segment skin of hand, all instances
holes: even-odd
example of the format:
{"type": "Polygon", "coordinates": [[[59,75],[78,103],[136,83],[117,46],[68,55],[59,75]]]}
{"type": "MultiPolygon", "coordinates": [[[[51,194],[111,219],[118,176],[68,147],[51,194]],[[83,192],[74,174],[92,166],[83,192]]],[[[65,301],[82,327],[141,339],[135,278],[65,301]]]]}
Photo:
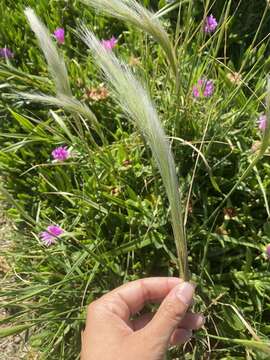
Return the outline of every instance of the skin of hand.
{"type": "Polygon", "coordinates": [[[108,293],[89,305],[87,314],[86,327],[82,335],[82,343],[81,360],[162,360],[169,346],[182,344],[188,341],[192,335],[192,330],[199,329],[204,323],[204,317],[199,314],[194,314],[187,311],[192,302],[195,288],[192,284],[172,277],[164,278],[155,277],[142,279],[128,283],[108,293]],[[162,303],[155,314],[145,314],[135,320],[129,319],[142,309],[146,303],[162,303]]]}

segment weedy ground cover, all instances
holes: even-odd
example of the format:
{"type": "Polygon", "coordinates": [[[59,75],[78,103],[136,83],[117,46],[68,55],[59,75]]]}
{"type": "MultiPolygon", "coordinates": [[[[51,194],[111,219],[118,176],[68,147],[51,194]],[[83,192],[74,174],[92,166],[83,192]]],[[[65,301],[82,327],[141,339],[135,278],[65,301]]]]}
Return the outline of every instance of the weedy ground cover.
{"type": "Polygon", "coordinates": [[[0,124],[0,162],[2,195],[11,204],[8,213],[18,228],[11,250],[2,251],[18,276],[16,284],[9,284],[7,275],[1,287],[1,297],[11,316],[1,321],[9,325],[0,334],[4,336],[22,332],[30,345],[48,359],[79,359],[80,336],[88,303],[121,283],[146,276],[179,274],[191,277],[198,285],[195,309],[203,312],[207,320],[205,326],[184,349],[171,349],[168,359],[269,359],[269,279],[267,247],[270,235],[269,183],[270,179],[267,75],[269,71],[269,42],[267,28],[269,21],[269,4],[263,1],[259,5],[252,2],[212,1],[140,2],[145,8],[138,7],[139,2],[114,0],[54,1],[20,1],[15,4],[7,0],[1,2],[2,24],[0,31],[0,77],[1,81],[0,124]],[[29,5],[42,20],[43,26],[31,11],[23,12],[29,5]],[[159,121],[164,131],[159,131],[159,121]]]}

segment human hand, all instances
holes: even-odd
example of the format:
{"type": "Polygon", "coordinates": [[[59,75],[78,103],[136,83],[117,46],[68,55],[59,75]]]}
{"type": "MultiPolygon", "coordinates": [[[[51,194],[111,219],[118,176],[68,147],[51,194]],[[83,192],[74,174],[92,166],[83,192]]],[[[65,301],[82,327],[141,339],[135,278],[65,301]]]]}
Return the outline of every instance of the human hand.
{"type": "Polygon", "coordinates": [[[162,360],[169,345],[183,344],[191,338],[193,329],[198,329],[203,325],[204,319],[202,315],[187,312],[194,294],[194,286],[187,282],[183,282],[177,278],[147,278],[127,283],[103,296],[89,305],[88,310],[85,330],[82,336],[82,343],[81,360],[162,360]],[[151,314],[142,315],[137,321],[129,318],[139,312],[147,302],[162,302],[155,315],[151,314]]]}

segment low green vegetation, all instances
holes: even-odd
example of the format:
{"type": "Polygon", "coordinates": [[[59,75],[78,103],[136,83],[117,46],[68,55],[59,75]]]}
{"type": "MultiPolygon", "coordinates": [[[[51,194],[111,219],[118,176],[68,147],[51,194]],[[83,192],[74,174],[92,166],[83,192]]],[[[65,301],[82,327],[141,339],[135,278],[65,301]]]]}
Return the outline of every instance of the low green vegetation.
{"type": "Polygon", "coordinates": [[[131,14],[123,5],[129,2],[122,0],[16,1],[3,0],[0,4],[2,23],[0,31],[0,148],[1,196],[9,205],[7,212],[18,230],[9,249],[0,249],[0,256],[4,255],[12,270],[5,276],[0,289],[1,302],[11,315],[0,321],[6,325],[0,332],[0,337],[22,333],[33,350],[40,354],[41,359],[79,359],[80,336],[89,302],[124,282],[148,276],[178,276],[183,262],[187,258],[190,276],[197,284],[195,310],[203,312],[207,320],[205,325],[183,349],[176,348],[169,350],[168,359],[270,359],[270,296],[269,261],[266,250],[270,240],[269,186],[270,182],[269,147],[270,135],[267,81],[270,67],[269,56],[269,2],[219,0],[141,1],[142,6],[156,13],[131,14]],[[176,204],[177,211],[173,212],[173,196],[166,181],[166,164],[153,144],[152,132],[137,125],[149,108],[149,101],[156,110],[173,154],[181,199],[176,204]],[[82,23],[102,41],[105,57],[115,55],[149,94],[147,102],[133,87],[121,88],[121,66],[116,78],[108,75],[112,69],[93,53],[93,37],[88,36],[90,50],[80,36],[82,23]],[[31,7],[48,29],[47,39],[43,27],[37,38],[30,27],[39,31],[31,21],[32,11],[24,12],[26,7],[31,7]],[[95,4],[107,4],[106,11],[96,11],[95,4]],[[184,247],[176,250],[175,243],[184,247]],[[184,245],[187,240],[187,255],[184,245]]]}

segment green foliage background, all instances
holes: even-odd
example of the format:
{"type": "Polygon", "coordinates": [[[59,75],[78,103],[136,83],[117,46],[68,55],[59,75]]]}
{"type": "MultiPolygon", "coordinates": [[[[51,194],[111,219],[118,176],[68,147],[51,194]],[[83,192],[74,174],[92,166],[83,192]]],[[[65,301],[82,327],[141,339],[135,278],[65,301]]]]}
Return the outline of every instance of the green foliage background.
{"type": "MultiPolygon", "coordinates": [[[[164,25],[172,37],[180,23],[178,50],[181,79],[181,93],[176,97],[172,78],[162,51],[148,36],[122,22],[97,15],[77,1],[13,1],[1,0],[0,7],[2,17],[0,31],[0,47],[7,45],[16,53],[9,66],[0,58],[1,99],[0,104],[0,167],[2,182],[11,195],[9,213],[19,229],[12,248],[6,255],[21,279],[14,284],[4,281],[1,290],[4,305],[12,313],[6,321],[12,334],[27,329],[25,335],[32,347],[42,354],[40,358],[57,359],[79,359],[80,332],[83,327],[86,307],[93,299],[124,282],[142,277],[159,275],[168,276],[177,274],[174,244],[166,195],[155,164],[140,135],[127,121],[115,101],[110,97],[104,101],[95,102],[85,96],[88,90],[99,85],[103,80],[86,49],[73,32],[79,19],[88,24],[100,38],[109,38],[113,35],[120,39],[115,53],[128,63],[132,56],[141,61],[133,70],[147,85],[168,135],[175,138],[172,143],[181,189],[186,196],[192,181],[187,224],[190,269],[194,280],[198,283],[196,309],[204,312],[207,319],[206,328],[197,333],[184,352],[176,348],[167,356],[189,359],[268,359],[269,347],[256,341],[243,319],[247,321],[262,343],[269,338],[269,293],[270,285],[268,263],[264,254],[270,235],[269,208],[268,204],[270,176],[269,152],[234,193],[215,219],[207,223],[209,217],[249,164],[254,155],[250,147],[262,138],[256,124],[259,114],[264,112],[265,80],[269,70],[269,9],[265,1],[182,1],[180,19],[177,8],[164,16],[164,25]],[[25,6],[32,6],[51,31],[60,26],[66,29],[66,43],[59,48],[66,60],[74,96],[92,107],[104,131],[106,144],[93,132],[96,145],[92,144],[89,132],[84,128],[83,136],[78,136],[71,115],[59,109],[29,103],[13,95],[17,91],[54,93],[54,87],[48,76],[46,64],[23,14],[25,6]],[[58,244],[47,249],[40,244],[37,235],[51,223],[59,224],[67,232],[58,244]],[[215,96],[195,102],[192,95],[192,87],[202,75],[214,80],[215,96]],[[205,12],[214,14],[219,20],[219,31],[211,38],[202,35],[201,23],[205,12]],[[76,155],[63,164],[51,163],[51,150],[62,144],[72,147],[76,155]],[[235,71],[241,72],[242,80],[238,85],[228,80],[228,74],[235,71]],[[208,167],[198,154],[198,149],[206,159],[208,167]],[[63,120],[56,123],[55,116],[63,120]]],[[[157,11],[167,4],[163,1],[144,1],[144,5],[157,11]]]]}

